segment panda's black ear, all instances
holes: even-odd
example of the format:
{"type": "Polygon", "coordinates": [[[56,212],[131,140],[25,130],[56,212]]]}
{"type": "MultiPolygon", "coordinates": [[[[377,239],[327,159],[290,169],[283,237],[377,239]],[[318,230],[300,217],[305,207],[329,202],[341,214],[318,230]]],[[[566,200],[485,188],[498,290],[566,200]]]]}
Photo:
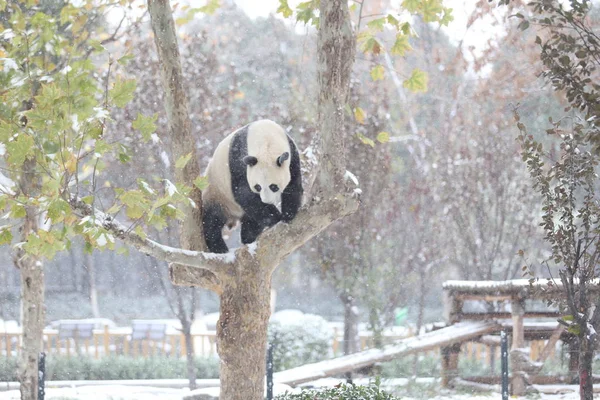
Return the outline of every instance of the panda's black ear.
{"type": "Polygon", "coordinates": [[[258,161],[256,157],[252,156],[246,156],[243,158],[243,162],[248,166],[254,166],[256,165],[258,161]]]}
{"type": "Polygon", "coordinates": [[[282,166],[283,162],[289,158],[289,154],[288,152],[284,152],[282,155],[277,158],[277,164],[278,166],[282,166]]]}

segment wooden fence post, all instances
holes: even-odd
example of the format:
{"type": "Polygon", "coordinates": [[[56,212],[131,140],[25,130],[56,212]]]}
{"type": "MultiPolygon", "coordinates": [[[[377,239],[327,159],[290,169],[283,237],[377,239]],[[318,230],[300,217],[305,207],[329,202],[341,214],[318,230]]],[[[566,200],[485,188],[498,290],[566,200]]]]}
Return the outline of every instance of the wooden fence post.
{"type": "Polygon", "coordinates": [[[109,328],[106,324],[104,327],[103,343],[104,349],[104,356],[107,357],[110,355],[110,341],[109,328]]]}
{"type": "Polygon", "coordinates": [[[441,348],[442,358],[442,386],[447,388],[451,386],[451,383],[454,378],[458,377],[458,365],[459,355],[461,348],[461,343],[457,343],[452,345],[441,348]]]}
{"type": "Polygon", "coordinates": [[[525,311],[524,302],[522,299],[516,298],[511,301],[511,310],[513,326],[512,331],[512,343],[510,355],[510,363],[512,374],[511,384],[513,396],[521,396],[525,395],[527,384],[525,377],[526,377],[526,373],[524,370],[525,362],[529,360],[528,355],[524,361],[525,355],[523,352],[525,351],[524,324],[524,317],[525,311]]]}

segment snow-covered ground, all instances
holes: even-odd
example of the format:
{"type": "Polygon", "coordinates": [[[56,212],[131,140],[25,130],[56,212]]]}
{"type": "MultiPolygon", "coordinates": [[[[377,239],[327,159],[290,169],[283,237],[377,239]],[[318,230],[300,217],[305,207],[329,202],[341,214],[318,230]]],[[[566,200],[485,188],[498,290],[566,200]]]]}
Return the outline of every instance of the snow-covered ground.
{"type": "MultiPolygon", "coordinates": [[[[182,400],[185,395],[190,393],[188,389],[177,389],[142,386],[104,385],[102,386],[88,386],[64,388],[51,388],[46,390],[45,400],[182,400]]],[[[493,400],[501,398],[498,393],[470,393],[462,391],[460,392],[441,392],[436,395],[428,398],[434,400],[493,400]]],[[[579,398],[579,394],[574,392],[566,394],[554,394],[550,395],[546,394],[536,395],[520,398],[511,396],[511,400],[530,400],[534,399],[547,400],[575,400],[579,398]]],[[[20,395],[18,391],[14,391],[0,392],[0,400],[20,400],[20,395]]],[[[423,400],[423,396],[413,397],[403,395],[399,397],[405,400],[423,400]]],[[[383,386],[391,382],[382,382],[383,386]]],[[[328,386],[326,382],[321,382],[328,386]]],[[[274,394],[278,394],[276,389],[274,394]]]]}
{"type": "MultiPolygon", "coordinates": [[[[98,387],[90,386],[88,387],[72,388],[50,389],[46,392],[45,400],[161,400],[182,400],[183,396],[190,392],[186,389],[174,389],[143,387],[111,386],[106,386],[98,387]]],[[[484,394],[455,393],[451,394],[438,395],[432,400],[488,400],[499,399],[500,395],[496,393],[484,394]]],[[[538,399],[545,400],[574,400],[579,398],[578,394],[572,392],[571,394],[549,395],[545,395],[522,398],[524,400],[538,399]]],[[[18,391],[13,391],[9,392],[0,392],[0,400],[19,400],[20,396],[18,391]]],[[[413,400],[409,397],[402,397],[403,400],[413,400]]],[[[512,400],[518,400],[519,398],[511,397],[512,400]]]]}

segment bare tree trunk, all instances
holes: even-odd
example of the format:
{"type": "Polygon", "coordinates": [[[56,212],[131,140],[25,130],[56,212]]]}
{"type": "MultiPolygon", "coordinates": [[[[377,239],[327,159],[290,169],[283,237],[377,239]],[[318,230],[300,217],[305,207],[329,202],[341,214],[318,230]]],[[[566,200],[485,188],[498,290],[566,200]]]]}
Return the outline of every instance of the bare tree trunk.
{"type": "MultiPolygon", "coordinates": [[[[186,312],[183,298],[181,288],[175,286],[174,290],[176,295],[178,311],[178,316],[181,323],[185,340],[186,354],[187,372],[190,390],[193,390],[197,388],[196,381],[195,356],[193,338],[191,334],[191,328],[193,321],[193,317],[188,316],[186,312]]],[[[193,316],[193,309],[191,315],[193,316]]]]}
{"type": "MultiPolygon", "coordinates": [[[[45,287],[43,264],[37,257],[26,253],[20,248],[16,248],[14,256],[15,266],[20,269],[21,283],[21,323],[23,331],[22,340],[22,346],[19,361],[19,373],[21,400],[37,400],[38,382],[38,361],[42,346],[42,336],[45,319],[45,307],[44,303],[45,287]]],[[[37,190],[37,182],[34,178],[35,160],[27,160],[23,166],[23,172],[20,182],[20,188],[26,196],[37,190]]],[[[21,241],[26,242],[29,235],[38,232],[38,217],[36,207],[27,206],[25,220],[20,233],[21,241]]]]}
{"type": "Polygon", "coordinates": [[[92,254],[86,252],[84,257],[86,266],[86,270],[88,274],[89,291],[90,307],[91,305],[92,314],[94,318],[100,318],[100,313],[98,303],[98,298],[96,282],[96,276],[94,259],[92,254]]]}
{"type": "MultiPolygon", "coordinates": [[[[343,355],[347,355],[355,353],[359,350],[359,346],[358,317],[358,313],[354,297],[349,294],[345,293],[340,296],[344,309],[344,321],[343,344],[343,355]]],[[[346,375],[346,379],[350,382],[352,378],[352,373],[348,372],[346,375]]]]}
{"type": "MultiPolygon", "coordinates": [[[[161,67],[161,75],[162,85],[165,90],[165,108],[167,113],[171,146],[171,155],[174,159],[172,165],[181,157],[191,153],[191,160],[181,169],[173,167],[173,172],[177,183],[182,183],[192,188],[188,197],[194,202],[194,206],[182,206],[187,217],[182,221],[180,236],[180,246],[185,249],[202,251],[206,249],[203,237],[203,227],[202,220],[203,212],[201,191],[194,185],[194,181],[200,174],[200,169],[198,161],[196,140],[192,136],[187,97],[185,93],[183,76],[174,22],[169,0],[148,0],[148,8],[150,13],[152,29],[161,67]]],[[[218,281],[214,274],[206,270],[190,268],[179,264],[171,264],[171,280],[178,284],[199,285],[219,293],[220,289],[218,281]]]]}
{"type": "MultiPolygon", "coordinates": [[[[420,268],[419,271],[419,279],[420,287],[419,300],[417,321],[416,328],[416,335],[419,335],[421,329],[423,325],[426,290],[425,280],[426,276],[426,272],[424,268],[420,268]]],[[[419,366],[419,354],[415,353],[413,360],[413,376],[417,377],[419,366]]]]}
{"type": "Polygon", "coordinates": [[[586,334],[579,338],[579,374],[580,396],[580,400],[593,400],[593,384],[592,369],[594,354],[594,347],[587,334],[586,334]]]}
{"type": "Polygon", "coordinates": [[[264,268],[257,262],[256,258],[249,258],[243,271],[239,271],[234,281],[228,282],[223,288],[220,306],[220,316],[217,327],[217,340],[218,350],[221,361],[221,373],[220,377],[221,385],[220,400],[262,400],[264,395],[264,384],[266,365],[265,361],[266,357],[267,330],[270,313],[270,283],[271,277],[265,275],[264,268]]]}

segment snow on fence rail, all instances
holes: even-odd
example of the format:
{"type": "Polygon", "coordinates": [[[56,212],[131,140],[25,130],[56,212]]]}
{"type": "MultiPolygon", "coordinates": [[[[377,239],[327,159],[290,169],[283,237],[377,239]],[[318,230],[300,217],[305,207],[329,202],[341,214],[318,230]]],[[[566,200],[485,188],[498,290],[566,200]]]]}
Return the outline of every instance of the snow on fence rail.
{"type": "Polygon", "coordinates": [[[422,352],[479,337],[486,334],[495,332],[501,329],[501,325],[495,322],[461,322],[448,327],[421,335],[403,339],[392,345],[387,346],[382,349],[372,349],[346,356],[340,357],[331,360],[310,364],[276,373],[274,377],[275,382],[287,384],[292,386],[330,376],[344,373],[367,367],[379,362],[383,362],[411,354],[422,352]]]}

